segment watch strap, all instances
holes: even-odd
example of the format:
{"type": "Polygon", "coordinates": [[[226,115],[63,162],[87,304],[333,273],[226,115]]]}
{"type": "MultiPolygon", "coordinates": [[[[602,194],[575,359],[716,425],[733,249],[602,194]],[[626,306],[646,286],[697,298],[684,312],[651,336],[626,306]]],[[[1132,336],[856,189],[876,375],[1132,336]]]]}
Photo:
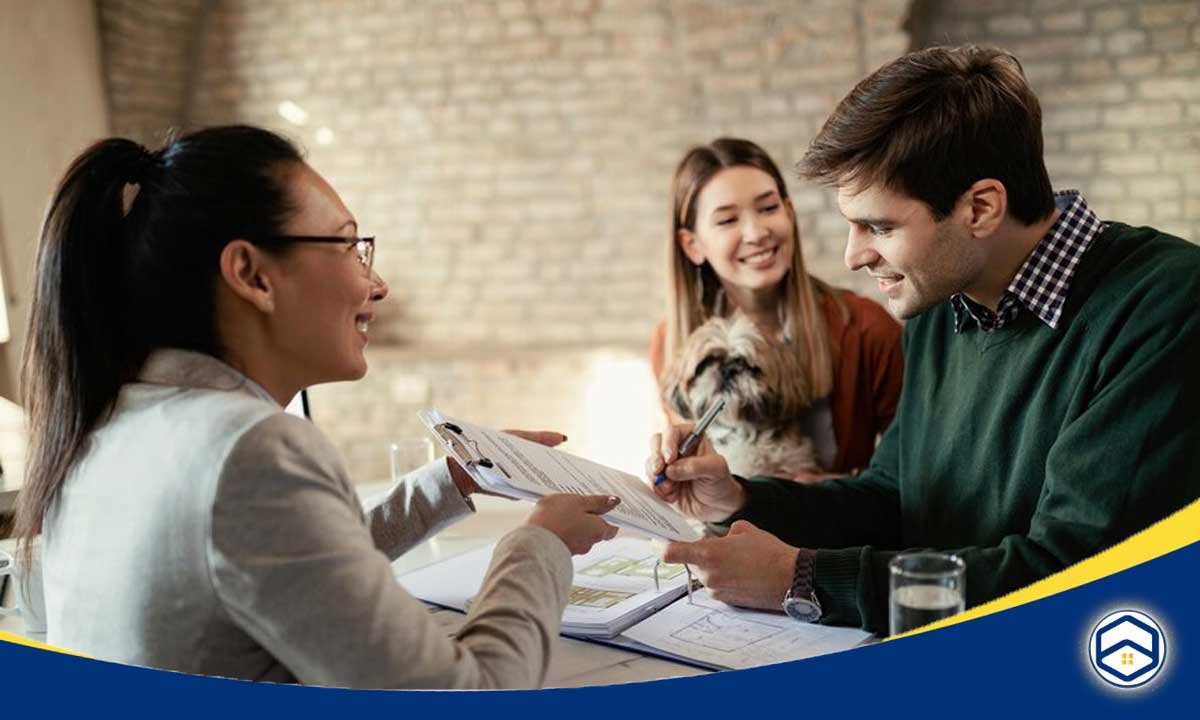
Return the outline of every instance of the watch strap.
{"type": "Polygon", "coordinates": [[[809,598],[814,590],[813,574],[816,554],[814,550],[806,548],[800,548],[797,555],[791,588],[791,596],[799,598],[809,598]]]}

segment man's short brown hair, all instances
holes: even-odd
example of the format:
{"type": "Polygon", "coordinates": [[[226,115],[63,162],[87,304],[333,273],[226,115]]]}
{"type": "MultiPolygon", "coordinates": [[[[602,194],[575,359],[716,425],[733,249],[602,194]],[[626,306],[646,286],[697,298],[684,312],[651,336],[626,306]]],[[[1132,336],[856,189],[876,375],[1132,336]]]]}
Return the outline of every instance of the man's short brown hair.
{"type": "Polygon", "coordinates": [[[947,216],[965,191],[980,178],[1000,180],[1007,190],[1008,214],[1027,225],[1045,218],[1054,210],[1053,192],[1044,163],[1040,104],[1026,82],[1019,60],[1000,49],[969,46],[935,47],[909,53],[881,67],[857,85],[836,107],[799,164],[801,176],[830,185],[863,187],[878,184],[927,204],[937,220],[947,216]]]}

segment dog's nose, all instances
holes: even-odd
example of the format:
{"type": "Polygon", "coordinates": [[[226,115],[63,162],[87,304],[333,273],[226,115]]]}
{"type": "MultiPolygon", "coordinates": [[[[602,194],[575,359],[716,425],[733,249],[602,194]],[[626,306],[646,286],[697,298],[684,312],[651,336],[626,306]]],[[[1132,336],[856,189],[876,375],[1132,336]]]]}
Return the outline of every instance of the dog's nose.
{"type": "Polygon", "coordinates": [[[740,368],[734,363],[724,365],[721,369],[721,376],[723,385],[728,385],[739,374],[740,368]]]}

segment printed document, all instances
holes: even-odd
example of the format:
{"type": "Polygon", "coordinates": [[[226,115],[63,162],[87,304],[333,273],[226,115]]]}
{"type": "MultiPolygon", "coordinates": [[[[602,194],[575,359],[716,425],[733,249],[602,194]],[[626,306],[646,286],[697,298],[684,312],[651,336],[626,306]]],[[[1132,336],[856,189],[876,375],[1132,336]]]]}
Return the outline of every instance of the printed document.
{"type": "Polygon", "coordinates": [[[417,414],[436,438],[483,489],[504,496],[534,501],[545,495],[559,493],[587,495],[616,495],[622,502],[603,517],[610,523],[663,539],[685,541],[699,540],[703,535],[692,522],[654,494],[648,485],[637,477],[576,456],[504,433],[480,427],[466,421],[433,410],[417,414]]]}

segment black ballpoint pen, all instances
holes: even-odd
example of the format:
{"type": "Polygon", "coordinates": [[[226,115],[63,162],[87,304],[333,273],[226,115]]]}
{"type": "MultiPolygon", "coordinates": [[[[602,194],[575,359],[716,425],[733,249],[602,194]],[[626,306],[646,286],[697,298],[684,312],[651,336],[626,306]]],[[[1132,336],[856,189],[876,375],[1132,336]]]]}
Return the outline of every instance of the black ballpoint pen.
{"type": "MultiPolygon", "coordinates": [[[[676,459],[686,457],[694,452],[708,427],[723,408],[726,400],[722,397],[718,397],[701,418],[694,428],[685,438],[679,449],[676,459]]],[[[665,464],[663,470],[655,477],[654,486],[661,484],[666,478],[666,469],[665,464]]]]}

